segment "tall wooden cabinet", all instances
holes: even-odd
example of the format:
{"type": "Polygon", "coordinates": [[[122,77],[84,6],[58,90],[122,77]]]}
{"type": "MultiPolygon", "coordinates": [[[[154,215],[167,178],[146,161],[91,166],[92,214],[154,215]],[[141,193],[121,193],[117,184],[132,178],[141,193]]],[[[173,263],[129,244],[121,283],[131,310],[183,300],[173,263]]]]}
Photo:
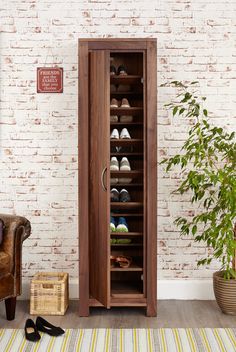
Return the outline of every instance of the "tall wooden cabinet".
{"type": "Polygon", "coordinates": [[[156,79],[157,74],[156,61],[156,39],[80,39],[79,44],[79,316],[89,316],[89,307],[144,307],[148,316],[156,316],[157,252],[157,145],[156,135],[157,117],[156,98],[157,94],[156,79]],[[130,198],[122,202],[120,198],[122,188],[128,191],[130,198]],[[115,157],[118,162],[118,170],[110,170],[111,158],[115,157]],[[114,187],[120,196],[112,202],[110,192],[114,187]],[[131,170],[122,167],[122,158],[127,158],[131,170]],[[127,129],[130,137],[120,138],[122,129],[127,129]],[[110,139],[114,129],[118,130],[118,138],[110,139]],[[117,225],[123,223],[125,218],[126,232],[117,225]],[[111,216],[116,229],[111,231],[111,216]],[[114,106],[114,101],[118,103],[118,107],[114,106]],[[124,266],[120,258],[126,261],[124,266]],[[112,74],[109,70],[113,65],[112,74]]]}

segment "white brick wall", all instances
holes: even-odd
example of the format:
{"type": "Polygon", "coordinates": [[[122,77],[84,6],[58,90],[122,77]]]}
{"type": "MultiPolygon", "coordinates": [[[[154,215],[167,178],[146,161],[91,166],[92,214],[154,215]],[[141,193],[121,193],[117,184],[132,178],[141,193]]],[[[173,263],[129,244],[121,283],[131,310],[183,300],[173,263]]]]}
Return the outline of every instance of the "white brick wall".
{"type": "MultiPolygon", "coordinates": [[[[236,124],[236,18],[236,0],[171,0],[109,0],[67,0],[2,0],[0,15],[1,85],[0,150],[0,212],[22,214],[31,221],[33,230],[31,237],[24,243],[23,258],[23,272],[25,283],[38,270],[65,270],[75,279],[78,275],[77,197],[78,171],[77,144],[77,120],[78,76],[77,39],[84,37],[158,37],[158,85],[172,79],[199,80],[202,93],[208,97],[207,103],[212,120],[232,130],[236,124]],[[64,68],[64,94],[36,94],[36,67],[45,65],[45,61],[48,66],[56,63],[64,68]]],[[[189,214],[191,207],[187,197],[169,196],[169,191],[177,185],[179,173],[175,172],[169,178],[159,167],[158,227],[159,278],[167,279],[182,278],[209,278],[215,266],[197,269],[196,260],[207,250],[203,247],[195,244],[189,239],[180,239],[178,230],[173,226],[173,218],[182,212],[189,214]]],[[[174,89],[158,88],[158,132],[159,156],[175,154],[184,139],[186,129],[183,121],[176,121],[163,109],[163,105],[174,93],[174,89]]]]}

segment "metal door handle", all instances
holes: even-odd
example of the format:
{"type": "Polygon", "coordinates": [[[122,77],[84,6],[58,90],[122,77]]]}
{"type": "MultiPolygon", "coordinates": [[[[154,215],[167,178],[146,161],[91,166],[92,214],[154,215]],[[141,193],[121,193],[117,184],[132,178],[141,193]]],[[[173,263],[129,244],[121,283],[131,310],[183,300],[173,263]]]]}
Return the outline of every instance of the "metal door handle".
{"type": "Polygon", "coordinates": [[[104,191],[107,191],[107,188],[104,183],[104,177],[106,170],[107,172],[107,167],[104,167],[104,168],[101,174],[101,181],[102,187],[104,191]]]}

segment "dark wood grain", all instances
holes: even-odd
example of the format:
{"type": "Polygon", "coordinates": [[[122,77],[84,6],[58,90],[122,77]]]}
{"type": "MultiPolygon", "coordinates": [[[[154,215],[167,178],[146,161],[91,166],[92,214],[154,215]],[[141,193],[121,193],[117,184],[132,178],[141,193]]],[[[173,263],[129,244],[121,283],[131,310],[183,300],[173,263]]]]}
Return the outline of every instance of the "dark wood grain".
{"type": "Polygon", "coordinates": [[[15,319],[16,302],[17,297],[11,297],[7,299],[5,299],[5,304],[6,314],[7,320],[9,320],[10,321],[15,319]]]}
{"type": "Polygon", "coordinates": [[[109,260],[109,235],[110,231],[109,224],[110,211],[109,206],[110,197],[109,182],[109,139],[110,135],[109,122],[110,118],[109,111],[109,105],[110,101],[109,96],[109,57],[107,51],[92,51],[90,54],[90,152],[89,156],[90,164],[89,191],[90,197],[89,222],[90,226],[89,233],[89,260],[90,294],[105,306],[109,308],[110,290],[109,260]],[[102,181],[108,189],[104,190],[102,186],[102,181]],[[103,180],[102,175],[105,169],[108,170],[104,174],[103,180]]]}
{"type": "Polygon", "coordinates": [[[147,97],[146,112],[147,116],[146,121],[146,131],[147,135],[146,152],[146,192],[147,202],[146,213],[147,221],[146,225],[147,231],[146,243],[147,253],[146,281],[147,289],[147,316],[156,316],[157,312],[157,232],[157,80],[157,74],[156,59],[157,55],[156,50],[156,41],[147,42],[146,65],[146,91],[147,97]]]}
{"type": "Polygon", "coordinates": [[[89,72],[88,71],[88,44],[85,42],[79,41],[79,144],[79,149],[78,153],[79,157],[79,283],[79,298],[80,296],[79,313],[80,316],[89,316],[89,244],[88,240],[89,236],[89,182],[88,184],[89,176],[89,132],[88,97],[89,72]]]}
{"type": "MultiPolygon", "coordinates": [[[[134,306],[145,307],[148,316],[156,316],[156,286],[157,202],[157,181],[156,98],[156,40],[151,38],[145,39],[104,39],[80,39],[79,90],[79,197],[80,285],[80,305],[79,314],[86,317],[89,313],[89,307],[96,306],[108,307],[119,306],[123,307],[134,306]],[[120,275],[124,269],[117,268],[110,270],[110,231],[109,227],[110,205],[110,175],[114,177],[132,177],[132,184],[118,184],[113,187],[130,187],[132,196],[136,194],[136,199],[126,204],[112,204],[112,208],[119,209],[119,213],[112,213],[113,217],[126,216],[131,231],[130,236],[140,236],[140,243],[133,249],[127,245],[125,249],[134,256],[138,256],[138,267],[131,266],[127,272],[138,285],[140,292],[134,293],[140,296],[130,297],[130,291],[128,285],[126,291],[125,282],[119,278],[122,292],[119,297],[112,297],[110,275],[120,275]],[[131,108],[110,109],[109,83],[134,84],[132,91],[127,96],[131,104],[131,108]],[[120,158],[127,155],[130,160],[132,171],[109,172],[110,146],[132,146],[134,150],[126,155],[112,153],[120,158]],[[130,75],[125,77],[117,76],[110,79],[109,69],[110,63],[110,53],[117,67],[127,59],[127,65],[130,75]],[[112,128],[121,126],[132,130],[132,140],[110,141],[110,132],[112,128]],[[133,115],[133,123],[110,123],[110,114],[125,115],[133,115]],[[104,191],[101,185],[101,173],[107,167],[104,179],[108,191],[104,191]],[[143,281],[136,275],[138,270],[143,274],[143,281]]],[[[122,246],[112,246],[112,252],[123,251],[122,246]]],[[[118,100],[125,96],[125,92],[117,92],[118,100]]]]}

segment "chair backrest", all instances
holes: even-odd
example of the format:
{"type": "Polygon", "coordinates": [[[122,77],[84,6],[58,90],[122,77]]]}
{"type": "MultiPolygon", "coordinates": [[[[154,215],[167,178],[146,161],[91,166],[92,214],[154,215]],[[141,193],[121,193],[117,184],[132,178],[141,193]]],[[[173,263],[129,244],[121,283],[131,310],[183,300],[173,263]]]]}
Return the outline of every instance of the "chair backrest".
{"type": "Polygon", "coordinates": [[[0,246],[3,240],[3,233],[4,223],[2,219],[0,219],[0,246]]]}

